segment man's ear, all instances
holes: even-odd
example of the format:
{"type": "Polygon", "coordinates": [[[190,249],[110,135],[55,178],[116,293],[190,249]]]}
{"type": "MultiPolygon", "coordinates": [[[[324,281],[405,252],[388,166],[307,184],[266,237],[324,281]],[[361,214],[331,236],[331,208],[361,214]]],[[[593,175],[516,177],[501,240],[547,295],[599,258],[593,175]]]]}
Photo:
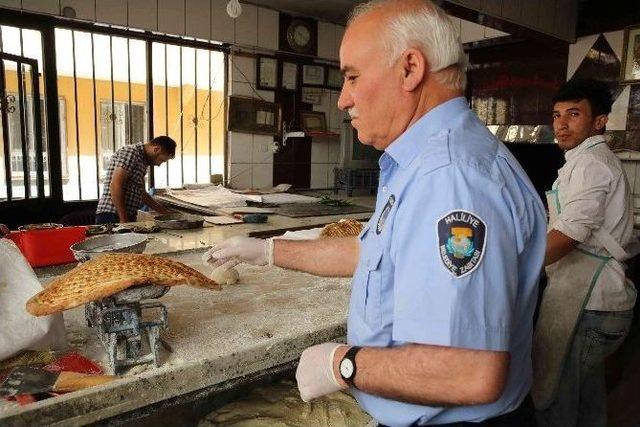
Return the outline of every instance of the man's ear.
{"type": "Polygon", "coordinates": [[[399,66],[401,67],[402,75],[402,86],[405,91],[414,91],[424,79],[427,68],[427,64],[426,59],[422,53],[422,52],[414,48],[409,48],[402,53],[399,66]]]}
{"type": "Polygon", "coordinates": [[[608,115],[602,114],[603,115],[596,116],[594,122],[594,126],[597,131],[603,131],[608,121],[608,115]]]}

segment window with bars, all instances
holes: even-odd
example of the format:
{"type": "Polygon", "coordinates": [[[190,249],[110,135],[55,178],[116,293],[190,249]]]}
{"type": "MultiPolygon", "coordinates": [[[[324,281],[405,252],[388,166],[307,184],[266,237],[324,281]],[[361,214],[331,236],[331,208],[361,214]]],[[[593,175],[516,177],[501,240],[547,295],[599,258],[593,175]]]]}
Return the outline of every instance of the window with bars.
{"type": "MultiPolygon", "coordinates": [[[[24,174],[24,169],[23,156],[20,141],[20,121],[18,116],[19,111],[17,109],[7,113],[11,160],[11,173],[12,179],[21,180],[24,174]]],[[[46,128],[46,121],[45,117],[46,113],[44,99],[40,98],[41,112],[43,156],[43,168],[45,175],[45,180],[48,180],[48,144],[46,128]]],[[[35,180],[36,160],[35,152],[29,149],[29,169],[32,176],[31,180],[35,180]]],[[[61,152],[62,157],[61,162],[64,178],[67,174],[67,170],[66,147],[63,145],[61,152]]],[[[63,114],[65,103],[64,99],[60,98],[59,103],[60,118],[61,128],[64,129],[65,119],[63,114]]],[[[26,139],[32,142],[35,138],[33,124],[27,128],[26,139]]],[[[33,97],[29,95],[26,99],[26,111],[33,111],[33,97]]],[[[7,94],[11,96],[18,96],[14,93],[8,92],[7,94]]],[[[66,142],[66,138],[61,140],[66,142]]]]}
{"type": "Polygon", "coordinates": [[[58,74],[58,93],[69,101],[66,106],[67,121],[69,176],[63,187],[63,200],[90,200],[98,198],[103,190],[102,182],[111,157],[116,150],[127,144],[144,142],[155,136],[168,135],[177,142],[176,157],[159,167],[154,167],[154,188],[179,187],[189,183],[209,182],[210,174],[223,173],[224,129],[224,98],[225,60],[223,52],[173,44],[84,31],[56,28],[56,58],[58,74]]]}
{"type": "Polygon", "coordinates": [[[128,103],[119,101],[101,101],[100,106],[101,139],[100,144],[101,170],[102,178],[108,167],[111,156],[114,154],[114,149],[117,150],[127,144],[133,144],[146,141],[146,131],[147,123],[146,118],[145,105],[140,103],[132,103],[130,106],[128,103]]]}

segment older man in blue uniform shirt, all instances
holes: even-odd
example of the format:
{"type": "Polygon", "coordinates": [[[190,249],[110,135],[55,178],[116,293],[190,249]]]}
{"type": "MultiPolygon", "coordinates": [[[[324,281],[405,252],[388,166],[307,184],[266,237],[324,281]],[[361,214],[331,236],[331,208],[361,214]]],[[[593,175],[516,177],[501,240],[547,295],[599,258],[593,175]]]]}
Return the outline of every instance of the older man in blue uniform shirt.
{"type": "Polygon", "coordinates": [[[469,109],[462,93],[465,81],[465,57],[450,20],[438,6],[419,0],[376,1],[357,7],[350,20],[339,52],[345,80],[338,106],[348,111],[363,143],[385,151],[380,159],[380,180],[375,213],[358,238],[325,239],[318,241],[275,241],[237,237],[214,246],[206,255],[217,266],[233,258],[259,265],[272,264],[322,275],[354,275],[347,327],[349,344],[326,343],[309,348],[302,354],[296,377],[302,398],[308,400],[349,386],[361,406],[383,425],[403,426],[470,422],[488,425],[534,425],[532,408],[525,400],[532,382],[531,353],[532,320],[537,294],[537,284],[545,253],[546,216],[538,195],[516,160],[469,109]]]}

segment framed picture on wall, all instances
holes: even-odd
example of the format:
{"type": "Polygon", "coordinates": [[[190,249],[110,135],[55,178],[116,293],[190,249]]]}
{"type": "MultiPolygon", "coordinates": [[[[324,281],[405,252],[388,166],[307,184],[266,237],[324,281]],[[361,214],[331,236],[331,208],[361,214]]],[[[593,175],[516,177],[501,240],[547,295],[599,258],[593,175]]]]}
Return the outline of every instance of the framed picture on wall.
{"type": "Polygon", "coordinates": [[[229,99],[228,130],[237,132],[257,134],[274,135],[279,134],[281,126],[281,108],[280,104],[268,102],[252,98],[230,96],[229,99]]]}
{"type": "Polygon", "coordinates": [[[302,87],[301,102],[308,103],[314,105],[321,105],[323,96],[323,89],[318,87],[302,87]]]}
{"type": "Polygon", "coordinates": [[[342,88],[343,81],[343,77],[341,72],[338,67],[327,67],[327,82],[326,86],[330,89],[339,90],[342,88]]]}
{"type": "Polygon", "coordinates": [[[278,62],[276,58],[264,56],[258,56],[256,63],[257,63],[257,88],[260,89],[273,90],[277,89],[278,67],[278,62]]]}
{"type": "Polygon", "coordinates": [[[623,56],[621,71],[621,84],[640,83],[640,25],[625,28],[624,33],[623,56]]]}
{"type": "Polygon", "coordinates": [[[298,65],[295,63],[283,61],[282,63],[281,80],[281,88],[288,90],[297,90],[298,72],[298,65]]]}
{"type": "Polygon", "coordinates": [[[317,86],[323,86],[325,82],[325,70],[324,66],[320,65],[303,65],[303,75],[302,82],[304,85],[317,86]]]}
{"type": "Polygon", "coordinates": [[[324,133],[327,131],[326,120],[325,112],[307,111],[301,112],[301,117],[302,129],[307,133],[324,133]]]}

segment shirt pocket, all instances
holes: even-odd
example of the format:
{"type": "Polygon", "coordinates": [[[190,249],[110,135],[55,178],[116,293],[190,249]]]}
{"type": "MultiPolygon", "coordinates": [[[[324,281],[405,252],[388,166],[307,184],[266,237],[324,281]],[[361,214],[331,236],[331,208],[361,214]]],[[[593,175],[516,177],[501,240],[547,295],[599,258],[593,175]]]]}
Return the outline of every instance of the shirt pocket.
{"type": "Polygon", "coordinates": [[[373,330],[380,328],[382,315],[381,310],[382,276],[382,268],[381,261],[383,254],[383,247],[371,247],[364,260],[364,266],[366,274],[366,283],[364,295],[364,317],[365,323],[373,330]]]}

